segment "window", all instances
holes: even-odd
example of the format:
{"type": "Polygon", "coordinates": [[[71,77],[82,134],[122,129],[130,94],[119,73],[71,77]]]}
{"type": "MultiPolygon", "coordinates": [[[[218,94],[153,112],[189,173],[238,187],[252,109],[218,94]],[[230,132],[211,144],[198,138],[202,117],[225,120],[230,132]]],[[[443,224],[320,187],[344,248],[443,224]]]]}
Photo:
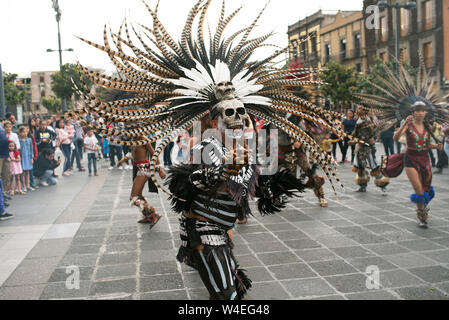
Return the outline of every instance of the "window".
{"type": "Polygon", "coordinates": [[[325,62],[328,62],[330,59],[332,53],[331,50],[331,45],[329,44],[325,44],[325,48],[324,52],[325,56],[325,62]]]}
{"type": "Polygon", "coordinates": [[[362,67],[361,63],[357,63],[356,66],[356,71],[358,72],[362,72],[362,67]]]}
{"type": "Polygon", "coordinates": [[[423,28],[424,30],[428,30],[432,28],[432,4],[430,0],[428,0],[422,3],[422,18],[423,28]]]}
{"type": "Polygon", "coordinates": [[[409,10],[402,8],[401,8],[399,13],[400,25],[400,36],[403,37],[407,35],[408,34],[409,18],[409,10]]]}
{"type": "Polygon", "coordinates": [[[342,60],[346,58],[346,39],[341,39],[340,42],[340,60],[342,60]]]}
{"type": "Polygon", "coordinates": [[[382,17],[380,20],[380,41],[383,42],[387,41],[388,35],[387,17],[382,17]]]}
{"type": "Polygon", "coordinates": [[[432,42],[428,42],[423,45],[424,60],[426,68],[428,68],[432,67],[433,63],[432,50],[432,42]]]}
{"type": "Polygon", "coordinates": [[[46,95],[45,90],[42,90],[41,92],[41,96],[42,98],[46,97],[46,95]]]}
{"type": "Polygon", "coordinates": [[[40,76],[40,83],[44,83],[45,81],[44,80],[44,76],[40,76]]]}
{"type": "Polygon", "coordinates": [[[360,57],[361,55],[361,35],[359,34],[355,34],[354,37],[354,42],[353,57],[360,57]]]}
{"type": "Polygon", "coordinates": [[[317,39],[315,35],[314,34],[311,38],[311,48],[312,54],[315,54],[316,56],[317,50],[317,39]]]}

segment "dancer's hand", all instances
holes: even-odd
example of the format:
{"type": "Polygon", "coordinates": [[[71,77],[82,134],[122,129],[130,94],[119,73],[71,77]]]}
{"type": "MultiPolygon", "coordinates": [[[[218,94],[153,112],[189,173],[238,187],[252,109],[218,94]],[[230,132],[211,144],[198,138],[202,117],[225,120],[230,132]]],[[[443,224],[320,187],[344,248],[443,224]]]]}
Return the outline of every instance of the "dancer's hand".
{"type": "Polygon", "coordinates": [[[161,179],[165,179],[166,178],[166,174],[164,170],[161,168],[159,170],[159,175],[161,179]]]}
{"type": "Polygon", "coordinates": [[[413,115],[409,115],[406,119],[404,123],[405,124],[412,122],[413,122],[413,115]]]}

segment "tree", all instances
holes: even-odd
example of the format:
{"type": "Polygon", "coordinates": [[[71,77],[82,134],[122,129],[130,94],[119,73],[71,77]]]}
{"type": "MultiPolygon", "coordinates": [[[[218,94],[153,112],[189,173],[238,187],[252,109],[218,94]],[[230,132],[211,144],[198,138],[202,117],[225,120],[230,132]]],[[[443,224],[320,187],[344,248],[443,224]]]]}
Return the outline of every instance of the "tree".
{"type": "Polygon", "coordinates": [[[15,81],[18,75],[11,73],[3,73],[4,84],[5,102],[7,106],[13,106],[21,104],[30,97],[27,90],[28,85],[15,85],[15,81]]]}
{"type": "Polygon", "coordinates": [[[52,80],[51,86],[52,90],[59,99],[66,99],[69,104],[73,96],[77,102],[80,98],[76,93],[73,87],[72,79],[79,88],[81,87],[81,79],[85,82],[89,89],[92,85],[91,81],[83,75],[82,76],[76,64],[66,64],[62,66],[61,71],[57,72],[51,76],[52,80]]]}
{"type": "Polygon", "coordinates": [[[356,101],[353,95],[357,87],[356,72],[354,68],[348,68],[338,62],[332,61],[326,64],[326,68],[319,75],[320,79],[325,82],[320,89],[323,95],[328,98],[337,106],[342,107],[356,101]]]}
{"type": "Polygon", "coordinates": [[[53,97],[45,98],[44,96],[41,100],[41,104],[50,112],[48,113],[57,113],[61,111],[62,105],[61,99],[53,97]]]}

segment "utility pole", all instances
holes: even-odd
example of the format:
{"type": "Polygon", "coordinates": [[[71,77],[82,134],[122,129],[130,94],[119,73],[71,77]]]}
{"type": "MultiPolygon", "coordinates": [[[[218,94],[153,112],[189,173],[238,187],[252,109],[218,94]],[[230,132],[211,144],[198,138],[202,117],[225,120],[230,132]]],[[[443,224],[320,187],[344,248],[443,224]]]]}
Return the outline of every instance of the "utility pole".
{"type": "Polygon", "coordinates": [[[0,119],[4,119],[5,115],[5,105],[4,88],[4,82],[3,77],[2,66],[0,62],[0,119]]]}
{"type": "MultiPolygon", "coordinates": [[[[61,43],[60,26],[61,14],[62,16],[61,11],[59,5],[58,0],[52,0],[52,6],[56,13],[56,17],[58,32],[58,50],[47,49],[47,52],[51,52],[58,51],[59,53],[59,59],[60,71],[62,74],[63,68],[62,55],[62,51],[74,51],[71,48],[62,50],[61,43]]],[[[67,111],[67,103],[65,98],[63,98],[62,101],[62,111],[63,113],[67,111]]]]}

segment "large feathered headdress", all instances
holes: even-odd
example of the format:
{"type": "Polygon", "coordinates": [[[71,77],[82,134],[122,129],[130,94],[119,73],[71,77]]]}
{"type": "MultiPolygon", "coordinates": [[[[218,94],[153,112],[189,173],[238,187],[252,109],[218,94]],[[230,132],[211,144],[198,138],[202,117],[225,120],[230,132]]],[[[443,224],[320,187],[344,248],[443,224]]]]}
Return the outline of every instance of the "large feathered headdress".
{"type": "Polygon", "coordinates": [[[132,42],[127,21],[123,23],[117,33],[104,31],[104,45],[96,44],[84,39],[80,39],[108,54],[120,77],[110,77],[80,65],[81,71],[91,80],[99,86],[132,93],[133,97],[111,101],[102,101],[93,94],[84,89],[79,90],[86,104],[85,111],[96,114],[113,123],[124,122],[125,126],[121,128],[96,127],[97,132],[113,140],[119,137],[115,142],[131,146],[143,145],[146,141],[135,141],[132,137],[152,134],[150,141],[162,140],[151,160],[153,180],[157,183],[154,177],[156,159],[168,144],[176,138],[182,130],[189,129],[195,121],[200,120],[209,113],[217,102],[214,93],[214,86],[223,81],[231,81],[235,89],[235,97],[242,102],[250,115],[271,123],[294,139],[301,142],[314,160],[320,165],[330,181],[332,176],[339,181],[333,166],[334,162],[310,136],[299,127],[278,114],[278,112],[294,114],[304,119],[318,123],[341,137],[346,137],[345,133],[340,130],[330,113],[308,101],[292,94],[288,88],[300,86],[315,86],[321,82],[313,80],[318,70],[299,69],[293,70],[275,68],[272,61],[286,52],[288,48],[278,49],[271,55],[259,61],[250,61],[254,51],[263,46],[274,46],[265,43],[272,34],[250,39],[250,35],[267,6],[258,15],[250,25],[227,37],[223,36],[225,29],[241,9],[241,7],[226,17],[224,0],[215,33],[209,35],[208,44],[204,40],[203,27],[208,9],[213,0],[199,0],[189,12],[180,41],[176,42],[168,33],[158,16],[159,0],[154,10],[143,1],[152,18],[152,28],[143,25],[140,33],[131,25],[135,40],[139,42],[139,47],[132,42]],[[198,20],[197,28],[195,33],[193,26],[196,19],[198,20]],[[134,53],[129,55],[125,53],[124,48],[134,53]],[[115,49],[111,46],[110,37],[115,45],[115,49]]]}
{"type": "Polygon", "coordinates": [[[446,110],[442,107],[440,102],[448,97],[440,98],[437,91],[438,89],[434,80],[430,75],[430,71],[427,71],[421,54],[419,54],[420,60],[417,76],[415,77],[411,75],[402,62],[395,60],[399,67],[399,74],[391,69],[387,64],[382,64],[384,74],[374,74],[378,84],[368,80],[371,85],[378,90],[382,94],[376,95],[362,93],[358,95],[363,104],[376,108],[380,112],[379,117],[386,122],[400,121],[407,118],[413,111],[412,106],[417,102],[424,102],[429,119],[439,123],[443,123],[449,121],[449,116],[446,110]]]}

